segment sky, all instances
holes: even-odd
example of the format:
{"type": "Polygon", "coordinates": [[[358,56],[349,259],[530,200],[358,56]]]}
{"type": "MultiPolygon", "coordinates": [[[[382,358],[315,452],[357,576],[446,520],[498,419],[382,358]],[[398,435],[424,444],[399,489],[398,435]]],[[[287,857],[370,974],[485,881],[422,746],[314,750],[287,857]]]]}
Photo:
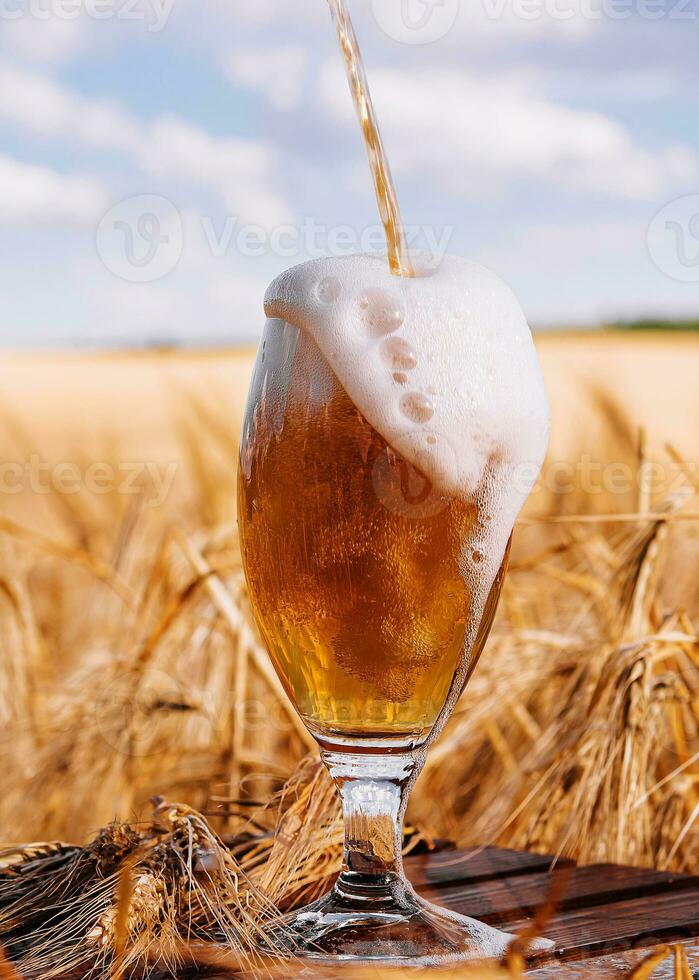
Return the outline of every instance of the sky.
{"type": "MultiPolygon", "coordinates": [[[[319,254],[380,250],[382,242],[368,169],[325,0],[0,0],[0,344],[7,346],[227,344],[255,342],[264,321],[262,301],[267,284],[284,268],[319,254]]],[[[699,316],[699,0],[349,0],[408,234],[415,247],[466,255],[490,267],[513,286],[533,327],[567,327],[648,316],[699,316]]]]}

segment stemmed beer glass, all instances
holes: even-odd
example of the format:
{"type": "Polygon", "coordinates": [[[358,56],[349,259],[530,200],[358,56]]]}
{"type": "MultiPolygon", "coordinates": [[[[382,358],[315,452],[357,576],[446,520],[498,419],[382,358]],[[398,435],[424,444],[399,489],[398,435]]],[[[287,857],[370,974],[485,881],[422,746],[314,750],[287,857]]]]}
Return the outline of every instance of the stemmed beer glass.
{"type": "MultiPolygon", "coordinates": [[[[511,937],[480,923],[422,901],[405,878],[401,858],[403,816],[410,790],[424,763],[427,748],[449,716],[478,659],[492,624],[507,560],[507,548],[475,624],[475,603],[462,572],[465,552],[473,562],[486,560],[473,546],[482,517],[477,502],[440,491],[365,419],[337,377],[311,335],[277,317],[267,321],[257,357],[242,431],[238,492],[238,517],[245,570],[255,616],[283,686],[315,740],[342,798],[346,834],[343,869],[331,893],[284,920],[284,934],[293,952],[319,958],[399,960],[419,963],[502,954],[511,937]]],[[[406,348],[394,342],[395,367],[408,369],[406,348]]]]}

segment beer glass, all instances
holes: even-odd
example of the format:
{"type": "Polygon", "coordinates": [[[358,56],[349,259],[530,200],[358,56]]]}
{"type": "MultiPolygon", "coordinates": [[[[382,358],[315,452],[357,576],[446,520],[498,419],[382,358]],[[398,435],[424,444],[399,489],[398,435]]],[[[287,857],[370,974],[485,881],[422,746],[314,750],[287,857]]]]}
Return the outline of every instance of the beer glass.
{"type": "MultiPolygon", "coordinates": [[[[474,605],[460,565],[481,518],[477,503],[442,494],[367,422],[350,398],[309,334],[280,319],[267,319],[259,349],[242,430],[238,491],[238,515],[243,561],[256,620],[283,686],[312,735],[341,794],[346,832],[343,869],[332,891],[309,907],[286,917],[270,939],[295,953],[325,959],[379,959],[417,963],[502,954],[511,936],[422,901],[405,879],[401,859],[402,823],[409,792],[423,765],[427,747],[443,726],[477,661],[492,624],[508,555],[504,556],[487,601],[480,601],[480,622],[473,623],[474,605]]],[[[477,552],[468,554],[476,562],[486,558],[477,552]]]]}

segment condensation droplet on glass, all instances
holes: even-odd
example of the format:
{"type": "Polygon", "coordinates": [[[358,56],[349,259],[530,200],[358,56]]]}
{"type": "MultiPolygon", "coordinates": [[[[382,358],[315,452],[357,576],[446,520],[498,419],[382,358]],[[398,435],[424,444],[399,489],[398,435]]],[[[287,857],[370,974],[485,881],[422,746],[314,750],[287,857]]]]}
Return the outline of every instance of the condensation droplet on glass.
{"type": "Polygon", "coordinates": [[[405,315],[401,300],[380,288],[369,288],[359,298],[359,305],[363,312],[365,324],[369,334],[374,337],[380,337],[394,332],[402,326],[405,315]]]}
{"type": "Polygon", "coordinates": [[[426,442],[430,445],[436,445],[437,443],[437,439],[435,436],[431,435],[427,437],[426,442]]]}
{"type": "Polygon", "coordinates": [[[394,372],[393,375],[393,380],[397,383],[402,385],[407,383],[408,379],[407,375],[401,372],[394,372]]]}
{"type": "Polygon", "coordinates": [[[426,390],[428,394],[433,395],[437,395],[438,393],[437,388],[431,385],[429,386],[428,386],[426,390]]]}
{"type": "Polygon", "coordinates": [[[400,409],[404,416],[417,423],[423,423],[429,421],[432,417],[434,413],[434,407],[431,401],[426,395],[416,392],[411,392],[402,397],[400,403],[400,409]]]}
{"type": "Polygon", "coordinates": [[[330,303],[336,300],[339,296],[342,290],[342,286],[340,280],[334,276],[324,278],[319,282],[316,288],[316,293],[319,300],[324,303],[330,303]]]}
{"type": "Polygon", "coordinates": [[[483,563],[485,556],[483,551],[477,549],[473,551],[472,556],[474,562],[479,563],[483,563]]]}
{"type": "Polygon", "coordinates": [[[402,338],[398,337],[390,337],[382,343],[380,352],[383,360],[394,370],[406,371],[410,371],[415,369],[418,364],[416,355],[409,343],[402,338]]]}

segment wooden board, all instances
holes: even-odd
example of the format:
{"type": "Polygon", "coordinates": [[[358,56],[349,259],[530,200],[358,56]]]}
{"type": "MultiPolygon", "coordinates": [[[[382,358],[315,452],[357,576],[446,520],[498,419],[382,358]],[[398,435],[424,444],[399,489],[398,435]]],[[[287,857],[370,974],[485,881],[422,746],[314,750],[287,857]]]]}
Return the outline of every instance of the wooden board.
{"type": "Polygon", "coordinates": [[[603,956],[619,951],[651,947],[663,942],[687,940],[699,936],[699,878],[610,865],[600,865],[578,868],[568,863],[554,865],[551,857],[494,849],[477,851],[449,852],[406,859],[406,869],[416,887],[426,897],[458,912],[494,924],[508,932],[518,932],[537,909],[541,908],[555,889],[557,895],[556,912],[544,928],[545,935],[556,943],[556,957],[570,961],[603,956]]]}
{"type": "Polygon", "coordinates": [[[410,879],[416,888],[435,885],[440,887],[449,883],[465,882],[471,884],[502,878],[511,878],[538,872],[547,872],[555,867],[572,866],[572,861],[565,859],[555,859],[550,856],[497,848],[474,848],[465,850],[446,850],[436,853],[407,858],[405,863],[410,879]]]}

